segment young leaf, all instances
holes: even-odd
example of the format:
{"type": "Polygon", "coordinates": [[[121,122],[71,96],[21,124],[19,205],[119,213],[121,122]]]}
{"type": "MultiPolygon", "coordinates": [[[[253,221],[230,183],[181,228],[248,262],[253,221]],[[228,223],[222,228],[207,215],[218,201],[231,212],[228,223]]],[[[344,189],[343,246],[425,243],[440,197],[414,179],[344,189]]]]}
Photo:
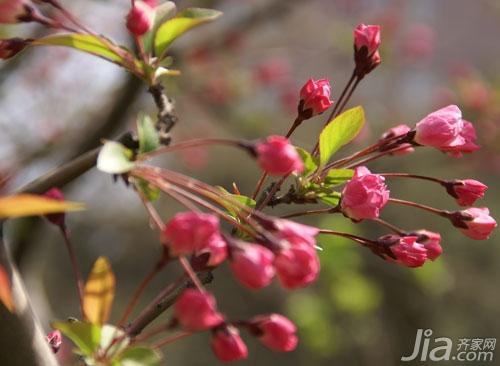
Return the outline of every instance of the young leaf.
{"type": "Polygon", "coordinates": [[[141,114],[138,119],[137,123],[137,127],[139,142],[139,153],[145,153],[156,150],[160,144],[160,139],[154,123],[152,119],[147,115],[141,114]]]}
{"type": "Polygon", "coordinates": [[[167,1],[158,5],[155,9],[155,17],[154,24],[150,31],[143,36],[142,39],[144,44],[144,48],[146,53],[150,53],[153,49],[153,45],[154,37],[159,26],[163,23],[168,19],[174,16],[177,9],[175,3],[171,1],[167,1]]]}
{"type": "Polygon", "coordinates": [[[300,174],[303,176],[307,176],[316,171],[317,167],[317,159],[313,158],[311,154],[302,148],[298,147],[295,147],[300,156],[302,160],[304,165],[304,169],[302,173],[300,174]]]}
{"type": "MultiPolygon", "coordinates": [[[[255,208],[256,204],[255,200],[249,197],[242,195],[232,194],[230,193],[222,187],[218,187],[223,193],[231,199],[236,201],[250,208],[255,208]]],[[[220,203],[226,208],[228,212],[231,216],[236,218],[238,216],[238,212],[240,212],[240,208],[236,205],[229,201],[224,201],[220,203]]]]}
{"type": "Polygon", "coordinates": [[[4,267],[0,264],[0,300],[3,304],[11,313],[15,312],[15,307],[12,295],[12,291],[11,282],[8,274],[4,267]]]}
{"type": "Polygon", "coordinates": [[[210,9],[196,8],[188,8],[179,13],[173,18],[163,23],[158,29],[156,33],[154,43],[155,55],[160,58],[163,58],[165,52],[174,40],[189,30],[195,27],[214,20],[220,16],[222,12],[210,9]]]}
{"type": "MultiPolygon", "coordinates": [[[[37,39],[32,42],[31,45],[50,46],[63,46],[72,48],[94,55],[119,64],[125,65],[126,63],[123,57],[108,46],[109,41],[107,41],[102,37],[86,34],[73,33],[69,34],[56,34],[37,39]]],[[[123,51],[127,53],[131,60],[133,58],[133,54],[122,48],[123,51]]],[[[137,59],[136,63],[140,63],[137,59]]]]}
{"type": "Polygon", "coordinates": [[[97,325],[79,321],[67,322],[56,321],[51,323],[51,326],[55,329],[59,330],[66,336],[73,341],[73,342],[78,348],[82,355],[89,356],[93,354],[99,347],[101,336],[101,328],[97,325]]]}
{"type": "Polygon", "coordinates": [[[85,286],[83,304],[86,317],[92,324],[102,325],[108,320],[112,305],[115,293],[115,277],[108,259],[104,257],[99,257],[94,264],[86,282],[85,286]]]}
{"type": "Polygon", "coordinates": [[[362,107],[358,106],[344,112],[331,121],[329,123],[323,130],[320,135],[319,141],[320,155],[320,165],[324,166],[335,152],[355,138],[361,130],[364,124],[365,119],[364,115],[364,111],[362,107]]]}
{"type": "Polygon", "coordinates": [[[150,348],[139,346],[131,347],[127,349],[119,356],[118,361],[115,365],[126,366],[155,366],[159,365],[162,359],[162,355],[157,351],[150,348]]]}
{"type": "Polygon", "coordinates": [[[0,219],[7,218],[13,218],[27,216],[42,215],[52,213],[59,213],[67,211],[76,211],[84,209],[84,205],[80,203],[65,201],[59,201],[42,196],[27,194],[21,194],[17,195],[0,197],[0,219]]]}
{"type": "Polygon", "coordinates": [[[120,143],[112,141],[107,141],[102,148],[98,156],[97,163],[97,168],[102,171],[106,173],[115,174],[119,174],[127,172],[134,167],[134,163],[130,159],[132,155],[132,151],[128,149],[120,143]]]}
{"type": "Polygon", "coordinates": [[[327,174],[327,175],[324,180],[325,185],[328,186],[335,186],[343,183],[351,179],[354,174],[354,170],[350,169],[330,169],[327,174]]]}
{"type": "Polygon", "coordinates": [[[338,192],[333,192],[329,193],[321,193],[317,195],[317,199],[322,202],[330,206],[335,207],[339,204],[341,196],[342,195],[338,192]]]}
{"type": "Polygon", "coordinates": [[[161,192],[158,188],[153,186],[148,182],[145,180],[136,178],[137,182],[137,187],[144,195],[147,199],[149,202],[156,201],[160,196],[161,192]]]}

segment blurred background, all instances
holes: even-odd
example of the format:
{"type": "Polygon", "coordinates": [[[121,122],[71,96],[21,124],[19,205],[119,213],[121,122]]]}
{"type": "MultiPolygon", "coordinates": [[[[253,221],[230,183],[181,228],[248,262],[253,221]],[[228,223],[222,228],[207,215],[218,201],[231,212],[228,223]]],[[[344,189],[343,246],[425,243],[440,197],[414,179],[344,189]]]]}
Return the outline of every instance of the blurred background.
{"type": "MultiPolygon", "coordinates": [[[[189,6],[213,7],[226,13],[220,20],[179,40],[173,52],[173,64],[183,75],[166,81],[167,91],[174,98],[180,121],[173,134],[174,141],[207,136],[257,138],[271,133],[284,134],[295,116],[299,87],[309,78],[330,78],[335,100],[352,72],[352,29],[359,23],[382,25],[382,64],[364,79],[348,105],[363,105],[369,121],[354,145],[341,151],[341,155],[376,141],[384,130],[398,123],[413,125],[429,112],[453,102],[460,106],[466,119],[474,122],[482,150],[457,160],[429,149],[418,149],[414,155],[388,158],[368,165],[375,172],[408,172],[445,178],[476,178],[490,187],[480,206],[488,206],[495,217],[500,217],[499,181],[500,71],[500,3],[495,0],[306,0],[254,0],[175,1],[180,9],[189,6]]],[[[280,354],[269,351],[247,336],[251,356],[242,365],[399,365],[401,356],[412,353],[417,328],[432,329],[436,337],[450,337],[457,345],[459,338],[497,338],[500,334],[500,277],[498,232],[487,241],[472,242],[442,219],[410,208],[388,205],[382,217],[408,230],[426,228],[442,233],[444,253],[438,261],[413,270],[386,263],[362,248],[335,237],[320,237],[322,273],[314,287],[285,293],[277,284],[255,294],[239,286],[224,267],[217,270],[211,288],[217,295],[220,309],[236,320],[259,313],[284,312],[299,325],[300,346],[294,353],[280,354]]],[[[47,170],[99,144],[100,138],[111,138],[135,126],[135,115],[141,110],[154,114],[154,105],[144,86],[120,69],[101,60],[67,49],[38,47],[0,65],[0,177],[2,193],[10,192],[47,170]]],[[[66,215],[83,272],[87,274],[98,255],[108,256],[117,278],[117,291],[112,320],[117,321],[135,287],[157,259],[161,248],[139,200],[130,189],[94,169],[63,189],[68,199],[87,203],[87,211],[66,215]]],[[[50,331],[49,320],[78,316],[78,304],[66,251],[56,228],[39,219],[9,222],[7,236],[45,330],[50,331]]],[[[161,158],[157,163],[229,189],[236,181],[242,193],[251,194],[260,170],[245,154],[221,148],[187,150],[161,158]]],[[[123,43],[130,43],[122,20],[130,3],[124,0],[94,1],[72,0],[64,3],[95,29],[123,43]]],[[[209,347],[207,333],[201,333],[164,348],[166,364],[190,366],[218,364],[209,347]]],[[[455,210],[454,200],[434,184],[402,179],[388,181],[392,196],[455,210]]],[[[347,231],[373,238],[386,233],[381,227],[366,223],[355,225],[342,217],[332,216],[302,220],[320,227],[347,231]]],[[[295,144],[311,149],[323,123],[321,115],[303,124],[292,139],[295,144]]],[[[144,306],[180,269],[173,265],[158,276],[141,302],[144,306]]],[[[42,35],[45,30],[27,25],[0,28],[1,36],[42,35]]],[[[165,219],[181,208],[164,197],[157,204],[165,219]]],[[[65,365],[73,364],[69,343],[58,356],[65,365]]],[[[277,215],[295,208],[286,207],[268,211],[277,215]]],[[[498,351],[491,364],[498,363],[498,351]]]]}

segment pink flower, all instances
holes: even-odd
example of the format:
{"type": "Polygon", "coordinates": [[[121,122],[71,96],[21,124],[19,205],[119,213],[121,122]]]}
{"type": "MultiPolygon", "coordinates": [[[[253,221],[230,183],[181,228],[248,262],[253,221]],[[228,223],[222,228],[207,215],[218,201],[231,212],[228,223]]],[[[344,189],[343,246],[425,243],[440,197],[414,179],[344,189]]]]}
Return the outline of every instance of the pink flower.
{"type": "Polygon", "coordinates": [[[473,239],[478,240],[484,240],[488,239],[491,233],[497,226],[496,221],[489,214],[489,208],[477,208],[473,207],[460,212],[461,216],[461,222],[459,227],[463,234],[473,239]]]}
{"type": "MultiPolygon", "coordinates": [[[[410,127],[404,124],[400,124],[393,127],[384,132],[381,137],[379,141],[381,142],[391,139],[387,143],[387,145],[397,142],[397,136],[404,137],[411,129],[410,127]]],[[[391,155],[405,155],[414,152],[414,149],[411,144],[403,143],[396,147],[397,151],[392,152],[391,155]]],[[[382,144],[381,149],[385,148],[382,144]]]]}
{"type": "Polygon", "coordinates": [[[137,0],[134,5],[130,10],[126,18],[126,24],[127,28],[133,35],[137,36],[141,36],[148,32],[152,28],[154,20],[155,13],[152,7],[147,3],[143,1],[137,0]]]}
{"type": "Polygon", "coordinates": [[[422,266],[425,262],[427,258],[427,249],[421,244],[416,242],[418,237],[416,236],[405,236],[400,238],[399,242],[395,245],[391,246],[390,249],[396,258],[396,260],[398,263],[411,268],[418,267],[422,266]]]}
{"type": "Polygon", "coordinates": [[[290,320],[283,316],[278,314],[270,314],[268,315],[262,315],[254,317],[250,321],[251,326],[256,328],[257,332],[256,333],[263,344],[267,347],[275,351],[287,352],[292,351],[295,349],[298,343],[298,339],[296,335],[297,327],[290,320]]]}
{"type": "Polygon", "coordinates": [[[258,162],[262,169],[271,175],[278,176],[283,176],[295,172],[301,172],[303,169],[303,163],[299,155],[293,145],[290,144],[288,139],[282,136],[273,135],[268,137],[265,141],[257,144],[255,148],[257,156],[258,162]]]}
{"type": "Polygon", "coordinates": [[[223,262],[227,257],[228,253],[226,241],[218,234],[213,234],[209,239],[207,246],[200,250],[196,252],[191,260],[191,263],[195,262],[194,266],[196,267],[195,270],[204,270],[208,268],[212,268],[217,266],[223,262]]]}
{"type": "Polygon", "coordinates": [[[353,178],[347,182],[342,193],[341,206],[343,213],[353,220],[372,219],[378,217],[381,209],[385,206],[389,198],[389,191],[386,186],[384,177],[376,174],[372,174],[365,166],[356,168],[353,178]]]}
{"type": "Polygon", "coordinates": [[[463,127],[459,134],[463,142],[459,144],[452,146],[444,147],[442,150],[446,152],[450,155],[454,157],[461,157],[463,153],[471,153],[481,148],[475,143],[477,138],[475,129],[470,121],[463,120],[463,127]]]}
{"type": "Polygon", "coordinates": [[[308,118],[322,113],[330,107],[334,103],[330,99],[331,89],[330,82],[326,79],[321,79],[316,81],[313,79],[309,79],[302,88],[300,92],[300,114],[308,114],[303,118],[308,118]]]}
{"type": "Polygon", "coordinates": [[[173,255],[181,255],[188,254],[202,250],[209,246],[214,235],[220,235],[219,228],[219,219],[215,216],[210,214],[193,212],[183,212],[175,215],[167,224],[163,233],[163,239],[173,255]]]}
{"type": "Polygon", "coordinates": [[[430,114],[416,124],[416,130],[415,141],[422,145],[435,147],[443,151],[449,152],[456,155],[462,152],[469,152],[478,147],[474,144],[475,138],[475,132],[473,126],[469,122],[464,123],[460,109],[455,105],[449,105],[430,114]]]}
{"type": "Polygon", "coordinates": [[[221,324],[224,320],[223,316],[218,312],[216,310],[216,302],[214,297],[210,294],[206,292],[201,292],[196,289],[186,289],[177,300],[174,306],[175,317],[183,327],[189,330],[194,331],[204,330],[212,328],[221,324]]]}
{"type": "MultiPolygon", "coordinates": [[[[56,213],[52,214],[48,214],[44,217],[50,222],[55,225],[60,227],[64,227],[65,225],[65,213],[56,213]]],[[[60,201],[64,201],[64,196],[62,192],[62,191],[57,188],[52,188],[44,194],[45,197],[56,200],[60,201]]]]}
{"type": "Polygon", "coordinates": [[[427,258],[433,261],[439,257],[442,254],[443,250],[440,244],[441,240],[441,236],[439,233],[433,232],[426,230],[419,230],[411,234],[412,236],[417,236],[418,243],[422,244],[427,251],[427,258]]]}
{"type": "Polygon", "coordinates": [[[25,7],[30,5],[30,2],[26,0],[0,0],[0,24],[16,23],[20,22],[20,17],[27,14],[27,11],[25,7]]]}
{"type": "Polygon", "coordinates": [[[253,290],[257,290],[269,285],[271,283],[275,273],[273,265],[274,255],[270,250],[258,244],[242,244],[234,247],[232,251],[232,257],[231,268],[236,278],[244,285],[253,290]]]}
{"type": "Polygon", "coordinates": [[[227,326],[223,328],[215,330],[212,336],[211,345],[216,357],[223,362],[228,362],[246,359],[248,356],[248,351],[246,346],[241,338],[237,329],[232,326],[227,326]]]}
{"type": "Polygon", "coordinates": [[[275,268],[279,279],[284,288],[289,289],[293,289],[306,286],[316,280],[320,270],[320,263],[314,247],[306,244],[297,244],[280,251],[275,260],[275,268]]]}
{"type": "Polygon", "coordinates": [[[470,206],[474,204],[476,200],[483,197],[488,187],[482,183],[476,180],[470,179],[463,180],[458,180],[447,183],[447,189],[450,194],[456,199],[457,203],[461,206],[470,206]]]}
{"type": "Polygon", "coordinates": [[[13,38],[9,39],[0,39],[0,59],[8,59],[15,56],[16,54],[20,52],[28,45],[28,41],[20,38],[13,38]]]}
{"type": "Polygon", "coordinates": [[[356,50],[360,50],[363,47],[367,47],[368,55],[375,53],[378,49],[381,43],[380,30],[380,26],[376,25],[371,25],[359,24],[354,30],[354,43],[356,50]]]}
{"type": "Polygon", "coordinates": [[[61,346],[62,342],[62,336],[60,330],[56,330],[51,332],[46,335],[46,339],[52,349],[53,352],[56,353],[58,352],[61,346]]]}
{"type": "Polygon", "coordinates": [[[274,227],[276,231],[274,234],[277,238],[282,239],[288,241],[292,245],[306,244],[314,247],[316,245],[316,241],[315,236],[319,233],[319,229],[315,227],[305,225],[289,220],[282,219],[274,220],[274,227]]]}

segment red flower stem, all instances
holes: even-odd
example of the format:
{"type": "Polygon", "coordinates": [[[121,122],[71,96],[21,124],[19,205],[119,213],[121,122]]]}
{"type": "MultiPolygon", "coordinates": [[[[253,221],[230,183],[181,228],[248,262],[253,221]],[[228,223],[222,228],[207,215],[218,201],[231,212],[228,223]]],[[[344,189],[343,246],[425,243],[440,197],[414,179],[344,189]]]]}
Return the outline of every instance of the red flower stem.
{"type": "Polygon", "coordinates": [[[340,212],[335,206],[334,208],[330,208],[313,210],[304,211],[293,213],[288,214],[283,216],[280,217],[282,218],[290,218],[302,216],[318,214],[329,213],[335,213],[340,212]]]}
{"type": "Polygon", "coordinates": [[[405,235],[406,233],[405,231],[398,227],[386,221],[379,218],[376,218],[371,220],[371,221],[375,222],[389,229],[399,235],[405,235]]]}
{"type": "Polygon", "coordinates": [[[169,152],[190,148],[213,145],[225,145],[237,147],[243,147],[244,143],[239,140],[224,139],[214,138],[208,138],[204,139],[196,139],[190,140],[167,146],[161,147],[153,151],[139,155],[137,156],[136,160],[140,161],[169,152]]]}
{"type": "Polygon", "coordinates": [[[280,180],[273,185],[271,190],[270,191],[266,196],[262,202],[256,209],[257,211],[261,210],[266,207],[266,206],[272,198],[280,188],[283,183],[290,174],[286,174],[288,175],[283,176],[280,180]]]}
{"type": "Polygon", "coordinates": [[[144,291],[151,282],[154,277],[164,268],[167,262],[162,259],[156,263],[153,268],[146,276],[135,291],[118,324],[119,327],[123,326],[132,312],[136,305],[140,297],[144,291]]]}
{"type": "Polygon", "coordinates": [[[397,177],[406,178],[413,178],[417,179],[426,180],[438,183],[442,185],[446,183],[445,181],[437,178],[426,176],[412,174],[406,173],[379,173],[379,175],[386,177],[390,177],[390,178],[394,177],[399,178],[397,177]]]}
{"type": "MultiPolygon", "coordinates": [[[[403,135],[394,136],[383,140],[369,146],[364,149],[344,158],[338,160],[330,163],[326,165],[323,171],[333,168],[341,167],[359,158],[367,155],[377,151],[380,147],[386,144],[391,141],[399,139],[405,136],[407,134],[401,134],[403,135]]],[[[394,149],[389,151],[391,152],[397,151],[397,149],[394,149]]]]}
{"type": "Polygon", "coordinates": [[[433,207],[410,201],[399,199],[393,198],[389,198],[389,202],[395,203],[397,204],[409,206],[421,209],[438,215],[444,217],[448,218],[449,216],[449,212],[444,210],[437,209],[433,207]]]}
{"type": "MultiPolygon", "coordinates": [[[[352,95],[354,90],[361,79],[357,79],[356,80],[356,73],[354,69],[348,82],[344,88],[332,111],[325,122],[323,128],[327,126],[334,118],[340,114],[346,103],[352,95]],[[351,86],[355,79],[356,81],[352,89],[347,93],[351,86]],[[345,95],[347,94],[347,98],[344,100],[345,95]]],[[[311,153],[313,156],[317,156],[319,152],[319,138],[311,153]]]]}
{"type": "Polygon", "coordinates": [[[322,229],[320,229],[319,232],[321,234],[333,235],[343,237],[354,241],[360,244],[365,245],[369,245],[374,244],[374,242],[368,239],[362,237],[347,233],[338,231],[322,229]]]}
{"type": "Polygon", "coordinates": [[[370,156],[357,162],[354,162],[349,165],[346,166],[346,168],[351,169],[363,165],[367,163],[378,159],[387,155],[390,155],[391,153],[406,149],[408,147],[404,146],[397,147],[399,148],[381,152],[375,155],[370,156]]]}
{"type": "Polygon", "coordinates": [[[192,334],[194,333],[188,332],[181,332],[177,334],[164,339],[157,342],[152,345],[152,347],[158,349],[164,346],[179,340],[192,334]]]}
{"type": "Polygon", "coordinates": [[[168,331],[170,328],[169,324],[164,324],[154,328],[148,332],[146,332],[134,338],[134,342],[142,342],[164,332],[168,331]]]}
{"type": "Polygon", "coordinates": [[[184,270],[200,292],[205,292],[204,288],[196,274],[188,261],[185,256],[179,256],[179,261],[181,264],[184,270]]]}
{"type": "Polygon", "coordinates": [[[60,230],[64,240],[65,245],[67,249],[71,263],[71,264],[75,279],[77,291],[79,299],[79,304],[81,312],[83,318],[86,318],[84,308],[84,284],[81,273],[76,256],[75,250],[71,242],[69,237],[69,233],[65,225],[61,225],[60,230]]]}

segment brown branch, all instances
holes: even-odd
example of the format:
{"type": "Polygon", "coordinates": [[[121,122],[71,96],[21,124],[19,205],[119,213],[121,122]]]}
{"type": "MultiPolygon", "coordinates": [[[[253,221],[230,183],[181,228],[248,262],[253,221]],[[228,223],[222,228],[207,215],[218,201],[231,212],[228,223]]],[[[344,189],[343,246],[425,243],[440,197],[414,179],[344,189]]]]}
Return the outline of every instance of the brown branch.
{"type": "MultiPolygon", "coordinates": [[[[164,312],[173,305],[180,294],[186,289],[195,286],[191,280],[185,280],[180,283],[174,283],[168,286],[158,295],[156,299],[152,301],[130,325],[125,329],[127,334],[132,337],[133,337],[141,333],[144,328],[145,328],[164,312]]],[[[196,274],[202,284],[208,284],[212,282],[214,278],[212,272],[203,272],[196,274]]]]}

